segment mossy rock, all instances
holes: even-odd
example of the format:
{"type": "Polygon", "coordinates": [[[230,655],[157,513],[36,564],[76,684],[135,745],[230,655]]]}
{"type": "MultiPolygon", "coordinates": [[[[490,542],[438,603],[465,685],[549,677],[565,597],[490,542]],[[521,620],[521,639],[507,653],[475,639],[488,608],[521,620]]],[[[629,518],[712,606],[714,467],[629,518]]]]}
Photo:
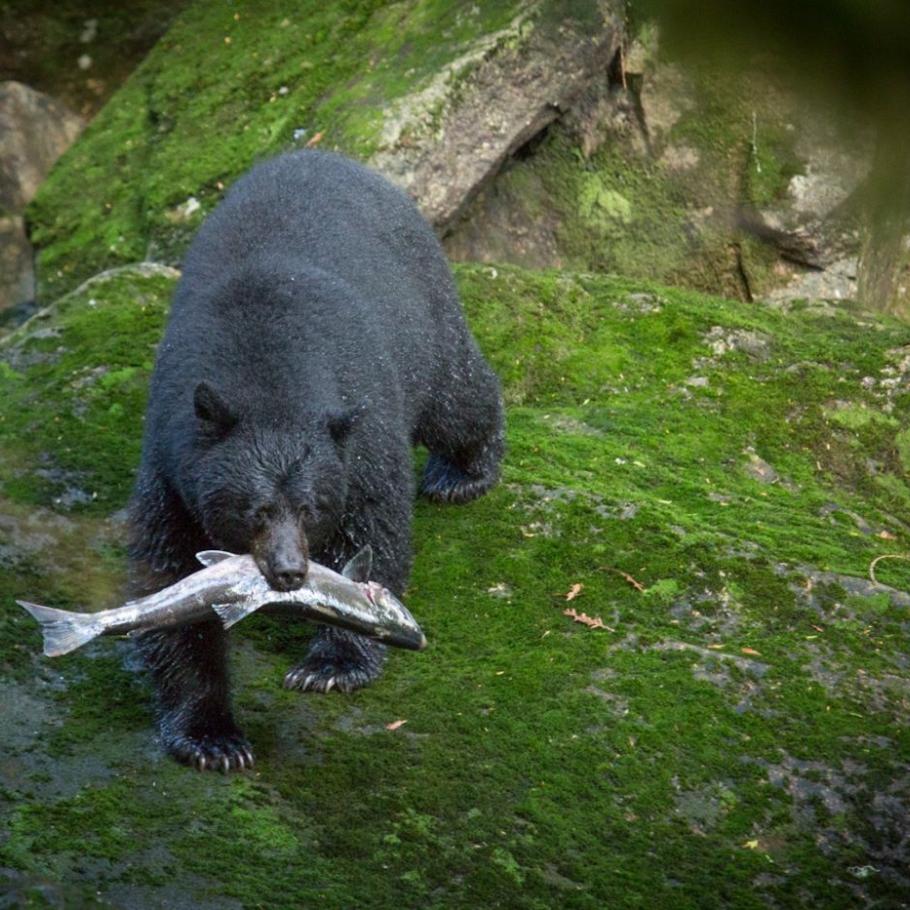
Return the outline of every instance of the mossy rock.
{"type": "Polygon", "coordinates": [[[824,114],[811,108],[764,62],[760,72],[746,65],[735,73],[705,64],[681,66],[659,50],[655,25],[649,22],[630,28],[608,77],[593,83],[575,105],[488,183],[444,238],[448,254],[456,260],[510,262],[530,268],[556,267],[617,273],[746,300],[766,298],[807,272],[813,274],[858,251],[856,198],[850,195],[865,167],[859,141],[821,130],[824,114]],[[794,197],[793,187],[810,171],[814,185],[825,187],[831,211],[794,197]]]}
{"type": "MultiPolygon", "coordinates": [[[[382,681],[351,696],[302,697],[279,687],[283,671],[306,647],[307,630],[256,616],[239,625],[234,643],[238,713],[258,752],[256,773],[223,778],[178,768],[154,747],[147,687],[129,668],[127,647],[107,640],[54,662],[39,657],[39,636],[30,619],[6,599],[0,627],[4,754],[0,769],[2,887],[23,905],[182,907],[715,907],[899,905],[906,896],[908,794],[898,786],[909,748],[905,655],[908,565],[897,559],[878,563],[879,586],[863,581],[872,558],[910,549],[905,469],[910,329],[845,309],[798,307],[786,312],[589,274],[533,273],[502,266],[462,266],[456,271],[474,332],[502,378],[508,405],[508,452],[502,484],[488,496],[463,508],[417,503],[415,569],[406,600],[431,641],[425,654],[393,653],[382,681]],[[603,621],[598,630],[563,614],[566,608],[603,621]],[[831,415],[863,411],[882,418],[833,420],[831,415]]],[[[174,278],[159,271],[120,271],[91,283],[5,340],[0,357],[0,451],[4,528],[44,523],[46,542],[19,533],[0,554],[4,591],[68,607],[110,603],[123,560],[121,528],[105,517],[123,505],[136,464],[146,381],[174,278]],[[64,494],[73,481],[89,498],[64,494]]]]}
{"type": "MultiPolygon", "coordinates": [[[[464,102],[472,80],[491,57],[520,58],[529,46],[558,46],[570,59],[584,54],[564,38],[572,22],[577,40],[587,49],[603,22],[600,2],[569,0],[498,0],[482,3],[412,0],[391,4],[375,0],[347,0],[331,4],[304,3],[291,10],[279,0],[226,4],[218,0],[197,0],[184,10],[149,55],[93,121],[82,138],[58,164],[29,209],[30,235],[37,251],[38,297],[47,302],[99,271],[145,258],[176,265],[203,216],[217,204],[228,185],[257,160],[285,150],[313,145],[340,150],[365,161],[383,152],[386,172],[413,169],[415,162],[401,163],[399,156],[438,144],[448,116],[464,102]]],[[[505,157],[511,136],[499,137],[497,124],[486,123],[496,99],[493,85],[486,102],[461,129],[463,161],[451,164],[452,179],[491,153],[488,146],[506,142],[498,156],[505,157]],[[487,130],[483,155],[475,154],[475,131],[487,130]]],[[[561,93],[538,100],[551,119],[561,93]]],[[[407,184],[408,173],[392,175],[407,184]]],[[[527,123],[509,125],[519,133],[527,123]]],[[[449,184],[436,180],[436,191],[449,184]]]]}

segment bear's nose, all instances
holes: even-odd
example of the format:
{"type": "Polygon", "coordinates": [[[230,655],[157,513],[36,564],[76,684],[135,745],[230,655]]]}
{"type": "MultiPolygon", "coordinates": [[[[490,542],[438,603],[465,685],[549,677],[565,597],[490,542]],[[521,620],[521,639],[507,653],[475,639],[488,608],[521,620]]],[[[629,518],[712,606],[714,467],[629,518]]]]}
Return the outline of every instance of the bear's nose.
{"type": "Polygon", "coordinates": [[[306,570],[294,567],[279,569],[274,572],[274,582],[273,587],[278,590],[285,591],[289,591],[298,590],[304,583],[306,576],[306,570]]]}

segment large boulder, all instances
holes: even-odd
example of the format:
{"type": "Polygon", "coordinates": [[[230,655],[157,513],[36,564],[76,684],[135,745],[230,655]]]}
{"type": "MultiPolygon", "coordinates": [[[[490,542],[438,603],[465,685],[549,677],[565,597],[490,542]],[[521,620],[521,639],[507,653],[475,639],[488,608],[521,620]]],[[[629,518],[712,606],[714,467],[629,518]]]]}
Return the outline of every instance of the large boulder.
{"type": "Polygon", "coordinates": [[[60,156],[72,143],[84,127],[84,121],[58,101],[17,82],[8,81],[0,83],[0,211],[20,212],[33,197],[52,166],[60,156]]]}
{"type": "Polygon", "coordinates": [[[592,3],[586,15],[556,20],[559,3],[547,18],[530,14],[533,8],[522,9],[506,28],[481,37],[466,49],[465,53],[440,68],[427,85],[398,101],[384,117],[376,149],[367,162],[410,193],[433,226],[444,231],[464,210],[470,201],[513,155],[574,105],[583,93],[606,69],[623,37],[618,3],[592,3]]]}
{"type": "Polygon", "coordinates": [[[80,133],[84,125],[82,119],[59,102],[18,82],[0,82],[0,312],[33,299],[35,291],[33,256],[21,212],[33,197],[52,166],[80,133]]]}

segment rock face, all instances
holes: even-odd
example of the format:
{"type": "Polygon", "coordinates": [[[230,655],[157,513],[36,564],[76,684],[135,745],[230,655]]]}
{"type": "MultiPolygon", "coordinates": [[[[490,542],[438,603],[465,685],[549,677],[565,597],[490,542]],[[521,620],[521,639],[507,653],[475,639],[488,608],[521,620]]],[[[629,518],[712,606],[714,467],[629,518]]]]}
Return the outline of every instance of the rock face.
{"type": "Polygon", "coordinates": [[[217,4],[202,1],[189,7],[97,120],[77,151],[53,177],[30,210],[31,235],[39,250],[39,295],[49,298],[100,270],[145,258],[176,265],[194,230],[236,176],[264,155],[306,145],[339,149],[368,162],[413,194],[454,258],[606,271],[673,283],[744,299],[847,298],[855,296],[859,239],[858,198],[866,171],[867,149],[827,128],[825,112],[808,110],[770,73],[724,73],[684,68],[662,56],[656,29],[647,23],[629,35],[619,0],[512,2],[449,7],[417,0],[380,9],[365,3],[339,19],[315,8],[293,16],[224,18],[217,4]],[[230,138],[213,146],[202,119],[230,138]],[[202,54],[210,63],[202,73],[195,64],[202,54]],[[216,47],[205,36],[224,32],[216,47]]]}
{"type": "Polygon", "coordinates": [[[409,192],[418,202],[426,218],[441,231],[453,222],[485,184],[496,175],[506,160],[560,116],[570,110],[587,87],[606,70],[618,47],[622,26],[617,12],[618,4],[600,2],[582,19],[531,18],[530,7],[522,10],[506,28],[482,38],[459,57],[440,69],[425,88],[402,99],[384,119],[377,150],[368,162],[409,192]]]}
{"type": "Polygon", "coordinates": [[[0,86],[0,311],[32,299],[35,292],[33,258],[24,223],[19,214],[31,200],[52,166],[81,132],[84,121],[60,103],[45,95],[17,82],[2,82],[0,86]]]}
{"type": "Polygon", "coordinates": [[[0,82],[0,209],[10,212],[20,212],[33,197],[52,166],[80,133],[84,125],[83,120],[54,99],[17,82],[0,82]]]}
{"type": "Polygon", "coordinates": [[[578,100],[525,155],[507,164],[451,229],[445,242],[451,256],[464,260],[510,261],[534,267],[564,265],[654,278],[747,299],[847,298],[856,296],[856,261],[860,246],[857,196],[868,167],[868,149],[831,129],[825,112],[812,110],[766,72],[734,74],[685,69],[661,56],[656,30],[646,24],[636,37],[629,36],[607,70],[589,84],[578,100]]]}

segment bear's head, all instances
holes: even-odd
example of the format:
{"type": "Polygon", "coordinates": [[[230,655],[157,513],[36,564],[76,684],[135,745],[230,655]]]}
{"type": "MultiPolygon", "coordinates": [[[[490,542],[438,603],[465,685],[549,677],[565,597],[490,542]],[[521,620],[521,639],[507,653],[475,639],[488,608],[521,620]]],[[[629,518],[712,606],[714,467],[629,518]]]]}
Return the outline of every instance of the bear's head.
{"type": "Polygon", "coordinates": [[[202,381],[195,388],[193,401],[200,445],[193,460],[193,498],[197,517],[214,546],[237,553],[250,552],[270,586],[277,591],[298,590],[305,582],[309,549],[325,543],[339,524],[347,494],[346,446],[358,416],[357,410],[335,410],[308,415],[293,426],[265,415],[246,414],[210,384],[202,381]]]}

